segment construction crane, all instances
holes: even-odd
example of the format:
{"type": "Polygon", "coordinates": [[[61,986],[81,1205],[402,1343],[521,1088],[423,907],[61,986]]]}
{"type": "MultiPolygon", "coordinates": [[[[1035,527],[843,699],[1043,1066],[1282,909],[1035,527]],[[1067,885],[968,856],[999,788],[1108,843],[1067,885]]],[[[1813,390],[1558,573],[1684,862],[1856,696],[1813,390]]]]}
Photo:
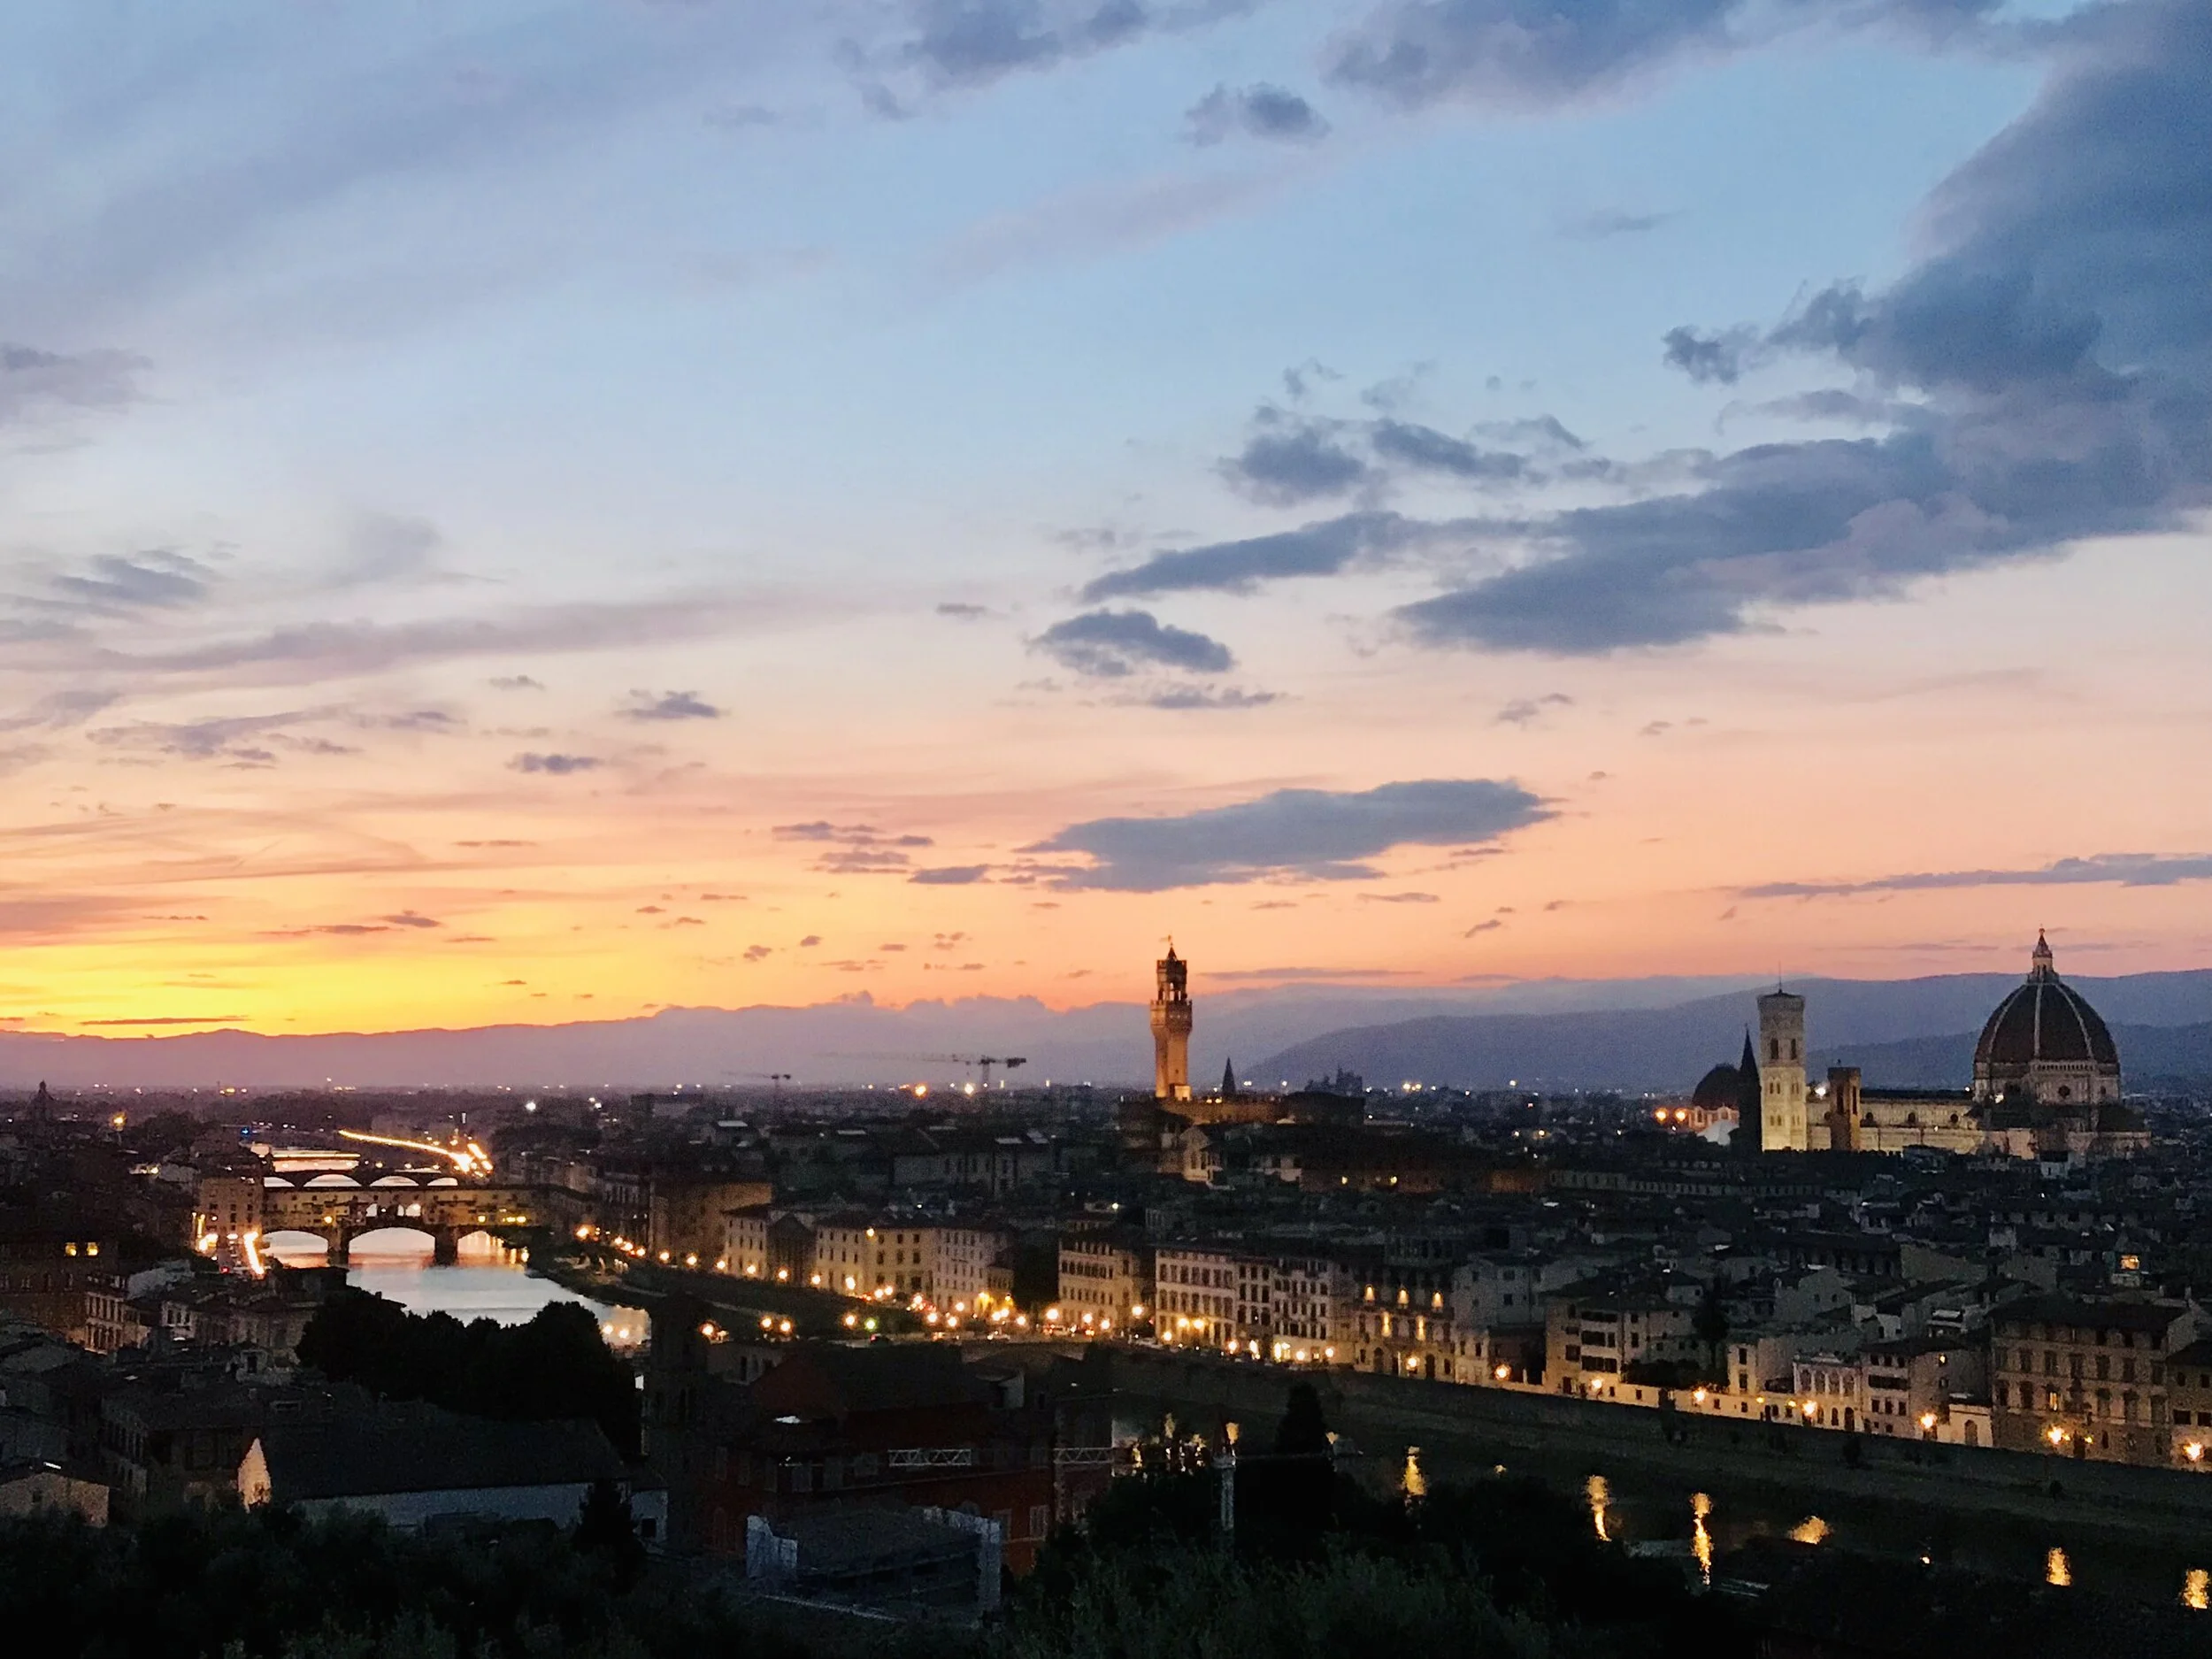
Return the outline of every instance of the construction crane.
{"type": "Polygon", "coordinates": [[[980,1074],[981,1087],[987,1091],[992,1087],[992,1069],[998,1066],[1009,1071],[1029,1064],[1026,1056],[979,1056],[959,1054],[866,1054],[851,1057],[898,1060],[935,1064],[953,1064],[977,1069],[980,1074]]]}
{"type": "Polygon", "coordinates": [[[1003,1066],[1009,1072],[1027,1064],[1025,1056],[1010,1056],[997,1057],[986,1056],[978,1057],[975,1063],[980,1069],[982,1087],[987,1091],[991,1086],[991,1068],[995,1065],[1003,1066]]]}

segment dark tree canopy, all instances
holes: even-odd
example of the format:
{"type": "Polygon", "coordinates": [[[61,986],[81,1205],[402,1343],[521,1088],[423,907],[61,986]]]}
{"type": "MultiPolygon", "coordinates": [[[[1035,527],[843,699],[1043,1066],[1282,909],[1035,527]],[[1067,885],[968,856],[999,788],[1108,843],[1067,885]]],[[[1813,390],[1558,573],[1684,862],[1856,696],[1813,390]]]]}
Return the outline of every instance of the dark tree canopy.
{"type": "Polygon", "coordinates": [[[394,1302],[349,1289],[334,1296],[316,1313],[297,1348],[300,1361],[335,1380],[354,1382],[386,1399],[425,1401],[459,1412],[509,1420],[586,1418],[596,1421],[619,1451],[634,1457],[640,1447],[637,1390],[627,1365],[609,1349],[589,1310],[575,1302],[551,1302],[526,1324],[509,1327],[482,1318],[465,1325],[444,1313],[414,1316],[394,1302]]]}

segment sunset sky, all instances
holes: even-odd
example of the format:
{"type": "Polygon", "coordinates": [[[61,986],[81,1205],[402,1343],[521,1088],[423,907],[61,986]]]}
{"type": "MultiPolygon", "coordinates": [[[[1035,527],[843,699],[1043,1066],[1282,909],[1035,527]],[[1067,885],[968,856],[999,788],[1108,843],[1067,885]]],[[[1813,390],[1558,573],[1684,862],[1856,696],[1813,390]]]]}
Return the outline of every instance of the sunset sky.
{"type": "Polygon", "coordinates": [[[1926,0],[488,0],[467,4],[19,0],[0,17],[0,1009],[18,1028],[120,1033],[232,1023],[277,1033],[616,1018],[667,1006],[1033,995],[1056,1006],[1141,996],[1165,934],[1200,964],[1196,987],[1809,972],[1870,977],[2019,967],[2039,925],[2076,973],[2212,965],[2212,10],[2199,0],[2019,5],[1926,0]]]}

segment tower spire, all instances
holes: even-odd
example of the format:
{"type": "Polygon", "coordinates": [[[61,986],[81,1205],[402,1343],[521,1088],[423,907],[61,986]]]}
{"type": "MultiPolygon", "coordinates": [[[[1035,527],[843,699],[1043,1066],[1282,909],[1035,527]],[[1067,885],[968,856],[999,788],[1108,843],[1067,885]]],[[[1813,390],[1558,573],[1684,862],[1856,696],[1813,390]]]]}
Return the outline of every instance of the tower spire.
{"type": "Polygon", "coordinates": [[[1233,1057],[1225,1060],[1220,1093],[1224,1099],[1234,1099],[1239,1093],[1233,1057]]]}
{"type": "Polygon", "coordinates": [[[2037,943],[2032,955],[2031,980],[2046,980],[2055,978],[2054,956],[2044,931],[2039,928],[2037,943]]]}

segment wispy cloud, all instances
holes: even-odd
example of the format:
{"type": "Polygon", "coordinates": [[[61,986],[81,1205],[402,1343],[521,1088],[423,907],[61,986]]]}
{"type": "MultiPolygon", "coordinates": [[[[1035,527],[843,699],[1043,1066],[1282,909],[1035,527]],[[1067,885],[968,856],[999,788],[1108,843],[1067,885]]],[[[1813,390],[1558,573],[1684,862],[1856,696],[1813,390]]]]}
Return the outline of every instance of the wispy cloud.
{"type": "Polygon", "coordinates": [[[1983,869],[1895,874],[1853,881],[1766,883],[1740,889],[1740,896],[1749,899],[1834,896],[1870,893],[2014,886],[2116,885],[2127,887],[2162,887],[2212,879],[2212,855],[2115,854],[2060,859],[2041,866],[2010,869],[1983,869]]]}

